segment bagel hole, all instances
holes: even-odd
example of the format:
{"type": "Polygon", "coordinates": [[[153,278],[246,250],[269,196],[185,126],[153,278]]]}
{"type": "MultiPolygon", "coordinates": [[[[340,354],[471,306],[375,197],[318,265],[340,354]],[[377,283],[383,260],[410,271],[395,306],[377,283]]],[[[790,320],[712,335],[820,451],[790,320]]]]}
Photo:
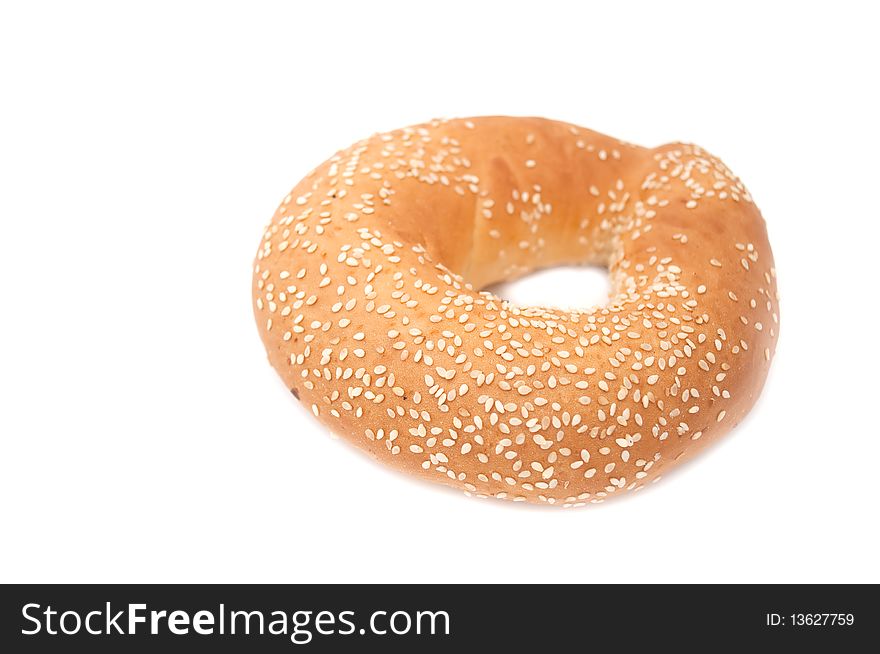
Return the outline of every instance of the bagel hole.
{"type": "Polygon", "coordinates": [[[570,310],[585,310],[608,303],[611,293],[611,284],[607,268],[599,266],[559,266],[536,271],[514,280],[492,284],[483,289],[519,306],[532,306],[553,307],[570,310]]]}

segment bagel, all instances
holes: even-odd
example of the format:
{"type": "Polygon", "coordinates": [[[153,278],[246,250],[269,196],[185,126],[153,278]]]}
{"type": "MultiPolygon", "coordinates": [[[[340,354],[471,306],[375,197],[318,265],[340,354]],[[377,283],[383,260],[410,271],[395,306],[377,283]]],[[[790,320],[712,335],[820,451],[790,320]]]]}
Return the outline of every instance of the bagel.
{"type": "Polygon", "coordinates": [[[256,320],[270,362],[292,393],[330,428],[386,464],[474,495],[577,507],[640,488],[738,423],[755,403],[768,372],[778,336],[776,273],[764,221],[745,187],[722,162],[694,144],[675,143],[648,149],[565,123],[539,118],[486,117],[442,120],[375,135],[340,152],[312,171],[285,197],[264,234],[254,265],[253,296],[256,320]],[[608,267],[611,291],[607,304],[581,310],[519,306],[481,289],[543,267],[587,263],[608,267]]]}

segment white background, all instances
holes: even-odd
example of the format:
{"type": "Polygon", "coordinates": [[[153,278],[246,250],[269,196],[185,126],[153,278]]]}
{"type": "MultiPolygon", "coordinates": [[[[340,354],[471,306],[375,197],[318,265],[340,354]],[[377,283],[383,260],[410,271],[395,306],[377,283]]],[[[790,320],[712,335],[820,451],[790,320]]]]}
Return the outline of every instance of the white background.
{"type": "MultiPolygon", "coordinates": [[[[0,321],[0,581],[580,581],[880,581],[877,301],[878,181],[877,18],[870,3],[678,3],[444,2],[432,3],[106,3],[4,3],[0,12],[0,263],[3,315],[0,321]],[[474,499],[385,470],[326,432],[294,401],[266,362],[250,310],[251,263],[264,227],[285,192],[318,162],[361,136],[439,116],[539,115],[566,120],[644,145],[691,140],[719,155],[748,185],[768,221],[781,290],[781,340],[765,392],[747,420],[717,447],[641,494],[580,510],[565,511],[474,499]]],[[[545,296],[561,277],[548,275],[505,290],[513,299],[545,296]]],[[[581,277],[569,274],[563,301],[581,277]]]]}

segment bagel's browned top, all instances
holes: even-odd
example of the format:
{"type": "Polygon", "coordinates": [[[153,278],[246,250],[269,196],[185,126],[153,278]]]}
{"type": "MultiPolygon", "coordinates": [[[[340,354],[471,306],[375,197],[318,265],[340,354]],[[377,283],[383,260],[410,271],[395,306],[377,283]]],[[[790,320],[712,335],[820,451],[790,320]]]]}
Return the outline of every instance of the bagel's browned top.
{"type": "MultiPolygon", "coordinates": [[[[254,278],[255,313],[271,362],[290,389],[333,429],[389,464],[482,495],[574,505],[642,486],[686,453],[729,430],[752,406],[763,384],[775,346],[778,326],[775,273],[763,220],[745,188],[720,161],[694,145],[674,144],[646,150],[579,127],[544,119],[495,117],[434,122],[371,137],[337,154],[303,179],[279,206],[258,253],[254,278]],[[573,262],[609,265],[613,291],[609,304],[581,311],[517,306],[478,289],[537,268],[573,262]]],[[[333,483],[333,464],[327,461],[328,483],[333,483]]]]}

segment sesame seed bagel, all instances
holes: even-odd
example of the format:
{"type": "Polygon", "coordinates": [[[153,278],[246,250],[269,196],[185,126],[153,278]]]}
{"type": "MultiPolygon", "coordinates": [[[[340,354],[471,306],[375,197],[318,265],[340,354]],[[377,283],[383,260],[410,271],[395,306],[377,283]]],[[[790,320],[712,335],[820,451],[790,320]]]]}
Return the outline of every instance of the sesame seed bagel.
{"type": "Polygon", "coordinates": [[[670,466],[730,430],[752,407],[764,383],[777,341],[778,319],[774,263],[763,219],[748,192],[723,163],[697,146],[677,143],[648,150],[571,124],[537,118],[487,117],[432,122],[369,137],[338,153],[306,176],[285,199],[266,231],[254,265],[255,316],[270,361],[289,389],[333,430],[390,466],[479,495],[575,507],[642,487],[670,466]],[[481,289],[540,268],[564,264],[607,265],[612,289],[608,304],[581,310],[516,305],[481,289]]]}

